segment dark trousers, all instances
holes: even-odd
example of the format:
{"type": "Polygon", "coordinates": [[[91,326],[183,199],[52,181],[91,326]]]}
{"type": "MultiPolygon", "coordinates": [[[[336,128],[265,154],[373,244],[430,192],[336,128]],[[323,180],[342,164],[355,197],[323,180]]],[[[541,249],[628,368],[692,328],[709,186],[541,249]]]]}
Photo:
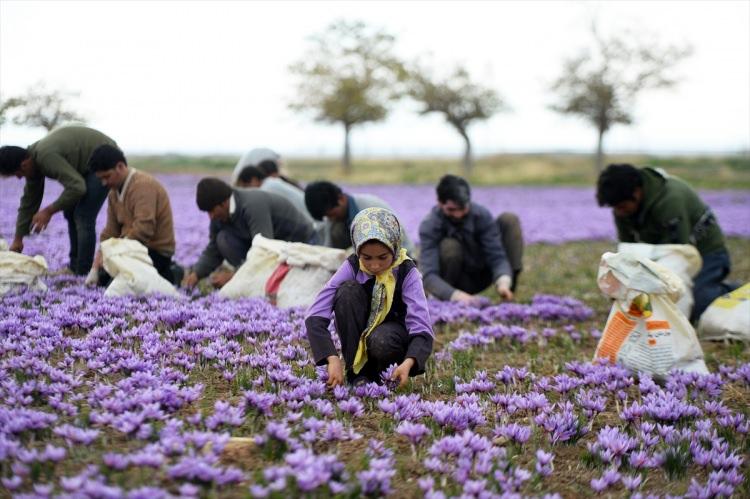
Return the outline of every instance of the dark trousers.
{"type": "MultiPolygon", "coordinates": [[[[181,279],[180,275],[179,281],[174,274],[173,270],[175,267],[172,262],[172,257],[161,254],[149,248],[148,250],[148,254],[152,261],[155,268],[160,275],[171,283],[178,284],[181,279]]],[[[112,280],[112,277],[101,267],[98,274],[98,286],[108,286],[112,280]]]]}
{"type": "Polygon", "coordinates": [[[65,218],[68,224],[68,230],[70,245],[69,256],[70,260],[69,267],[76,275],[86,275],[91,268],[94,259],[96,244],[96,219],[103,203],[107,196],[108,191],[94,173],[90,172],[85,176],[86,192],[76,205],[63,212],[65,218]]]}
{"type": "Polygon", "coordinates": [[[729,253],[723,249],[703,256],[703,264],[701,269],[694,279],[693,293],[694,297],[694,304],[690,319],[693,324],[697,322],[701,315],[710,304],[717,298],[732,291],[733,287],[723,282],[730,272],[731,265],[729,253]]]}
{"type": "Polygon", "coordinates": [[[337,290],[334,301],[334,307],[335,327],[341,343],[347,378],[350,382],[356,377],[364,375],[371,381],[380,382],[380,373],[388,368],[392,364],[400,364],[404,359],[407,351],[409,339],[408,333],[403,324],[396,322],[383,322],[372,331],[366,341],[368,360],[359,374],[355,375],[352,369],[358,346],[360,337],[366,326],[370,308],[370,297],[362,285],[353,280],[344,282],[337,290]]]}
{"type": "MultiPolygon", "coordinates": [[[[459,240],[452,238],[445,238],[440,243],[439,249],[440,261],[440,276],[452,286],[456,288],[471,294],[479,293],[493,283],[492,271],[488,267],[482,268],[472,268],[466,265],[464,259],[464,250],[459,240]]],[[[496,220],[503,247],[513,273],[511,290],[515,291],[520,273],[523,269],[523,254],[524,244],[520,221],[514,213],[502,213],[496,220]]]]}
{"type": "Polygon", "coordinates": [[[249,234],[242,234],[230,226],[225,226],[216,234],[216,244],[219,251],[223,258],[229,262],[232,266],[239,267],[245,260],[247,254],[252,244],[252,240],[249,238],[249,234]]]}

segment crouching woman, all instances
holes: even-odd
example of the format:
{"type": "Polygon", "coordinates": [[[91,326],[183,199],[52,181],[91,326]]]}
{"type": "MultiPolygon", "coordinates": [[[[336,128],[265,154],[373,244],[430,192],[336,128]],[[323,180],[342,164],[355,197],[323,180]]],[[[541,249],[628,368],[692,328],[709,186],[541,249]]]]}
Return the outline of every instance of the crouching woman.
{"type": "Polygon", "coordinates": [[[392,376],[401,386],[405,385],[409,376],[424,374],[426,361],[432,351],[433,333],[420,272],[401,246],[401,229],[399,221],[393,213],[383,208],[370,208],[360,211],[353,220],[350,231],[355,253],[348,258],[322,289],[308,311],[305,323],[309,340],[316,365],[327,365],[329,388],[344,382],[344,370],[328,329],[332,317],[340,341],[347,382],[354,385],[369,381],[380,382],[380,373],[394,363],[398,365],[392,376]]]}

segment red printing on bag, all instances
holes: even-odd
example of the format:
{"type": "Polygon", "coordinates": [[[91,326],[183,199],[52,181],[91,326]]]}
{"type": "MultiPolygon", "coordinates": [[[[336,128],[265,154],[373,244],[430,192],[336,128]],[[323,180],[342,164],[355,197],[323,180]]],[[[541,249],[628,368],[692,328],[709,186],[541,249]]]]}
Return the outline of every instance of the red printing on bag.
{"type": "Polygon", "coordinates": [[[265,292],[266,296],[272,304],[276,305],[278,291],[283,280],[286,276],[291,268],[290,266],[285,263],[280,263],[266,281],[265,288],[265,292]]]}

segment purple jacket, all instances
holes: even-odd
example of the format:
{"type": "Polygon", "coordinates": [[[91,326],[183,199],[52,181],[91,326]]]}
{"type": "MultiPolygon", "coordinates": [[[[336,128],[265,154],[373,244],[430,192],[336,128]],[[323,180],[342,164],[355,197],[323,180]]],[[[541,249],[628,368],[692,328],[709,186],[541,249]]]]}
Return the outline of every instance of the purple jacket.
{"type": "MultiPolygon", "coordinates": [[[[374,277],[354,268],[347,259],[321,290],[306,314],[306,321],[307,332],[316,365],[325,365],[327,356],[338,355],[327,327],[333,317],[334,298],[339,287],[345,282],[353,280],[363,285],[374,277]]],[[[405,357],[414,357],[416,364],[412,371],[415,375],[424,372],[424,365],[432,350],[433,332],[421,274],[415,265],[404,277],[401,286],[401,298],[406,308],[404,324],[409,334],[409,343],[405,357]]],[[[392,270],[398,279],[399,266],[392,270]]]]}

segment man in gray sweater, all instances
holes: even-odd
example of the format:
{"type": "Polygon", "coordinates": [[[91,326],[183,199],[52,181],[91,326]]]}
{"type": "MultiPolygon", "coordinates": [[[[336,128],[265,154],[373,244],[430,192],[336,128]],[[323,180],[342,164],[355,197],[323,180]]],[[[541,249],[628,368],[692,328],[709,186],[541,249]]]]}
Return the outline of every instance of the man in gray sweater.
{"type": "MultiPolygon", "coordinates": [[[[190,273],[184,277],[183,286],[192,287],[202,278],[207,276],[225,260],[235,267],[242,264],[256,234],[260,234],[267,238],[296,242],[310,243],[314,236],[312,224],[286,199],[278,195],[256,189],[234,189],[220,179],[214,178],[203,178],[197,186],[196,201],[199,209],[208,213],[211,220],[209,235],[209,242],[190,273]]],[[[218,274],[212,281],[213,286],[221,287],[233,276],[232,272],[218,274]]]]}
{"type": "Polygon", "coordinates": [[[511,213],[503,213],[496,220],[484,206],[471,202],[469,185],[463,178],[446,174],[437,185],[437,204],[420,224],[420,269],[423,273],[425,290],[440,300],[448,300],[471,304],[478,302],[475,295],[493,283],[501,299],[512,299],[517,281],[522,268],[523,239],[518,217],[511,213]]]}

